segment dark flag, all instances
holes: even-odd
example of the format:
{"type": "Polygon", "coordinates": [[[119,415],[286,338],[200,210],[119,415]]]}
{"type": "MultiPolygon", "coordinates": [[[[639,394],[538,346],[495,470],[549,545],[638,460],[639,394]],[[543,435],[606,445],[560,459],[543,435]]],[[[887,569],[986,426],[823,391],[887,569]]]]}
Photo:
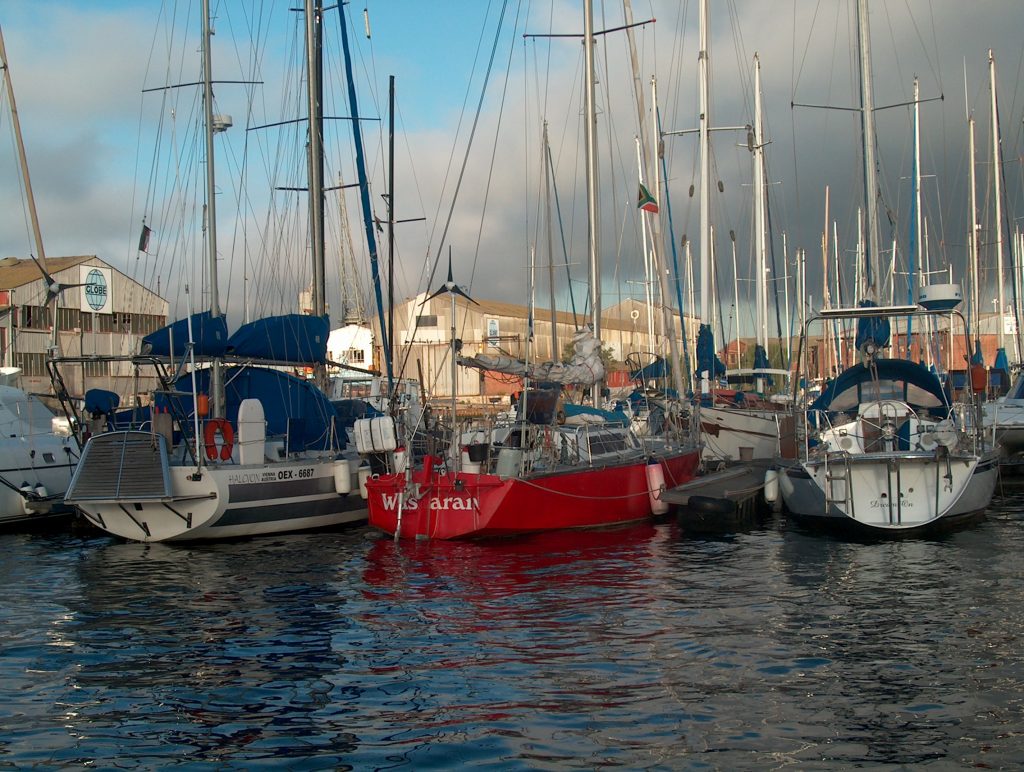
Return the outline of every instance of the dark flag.
{"type": "Polygon", "coordinates": [[[147,225],[143,224],[138,246],[138,251],[144,252],[148,253],[148,248],[152,231],[147,225]]]}

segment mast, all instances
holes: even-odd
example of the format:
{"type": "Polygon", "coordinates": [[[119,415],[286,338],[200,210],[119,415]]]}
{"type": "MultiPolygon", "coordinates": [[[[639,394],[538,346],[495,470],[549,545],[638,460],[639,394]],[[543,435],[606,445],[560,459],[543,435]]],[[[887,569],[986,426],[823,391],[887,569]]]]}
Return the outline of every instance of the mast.
{"type": "MultiPolygon", "coordinates": [[[[970,231],[968,243],[970,267],[972,282],[973,309],[975,340],[976,347],[980,345],[980,306],[978,230],[976,192],[975,151],[975,124],[973,115],[968,117],[969,143],[969,169],[970,231]]],[[[968,352],[968,357],[972,356],[974,352],[968,352]]]]}
{"type": "Polygon", "coordinates": [[[709,129],[710,121],[708,100],[709,92],[708,8],[707,0],[700,0],[699,11],[699,103],[700,114],[699,137],[700,175],[699,189],[700,235],[700,293],[701,323],[706,325],[711,323],[711,276],[710,189],[709,129]]]}
{"type": "Polygon", "coordinates": [[[763,123],[759,55],[754,53],[754,83],[755,111],[753,133],[754,177],[755,199],[754,215],[756,267],[757,343],[762,346],[767,356],[768,337],[767,333],[768,319],[766,247],[765,199],[766,192],[765,187],[763,123]]]}
{"type": "Polygon", "coordinates": [[[994,192],[995,243],[996,251],[998,316],[997,321],[997,329],[998,349],[1005,351],[1004,330],[1003,320],[1005,312],[1002,226],[1001,199],[1001,175],[1000,142],[997,107],[996,74],[993,52],[990,48],[988,52],[991,99],[991,116],[994,192]]]}
{"type": "MultiPolygon", "coordinates": [[[[593,335],[600,341],[601,337],[601,313],[600,258],[598,246],[597,213],[597,175],[596,138],[597,127],[595,97],[594,33],[592,0],[587,0],[584,4],[585,108],[584,126],[585,130],[586,176],[588,217],[588,245],[593,335]]],[[[593,385],[592,404],[599,407],[603,382],[598,382],[593,385]]]]}
{"type": "Polygon", "coordinates": [[[12,118],[12,122],[21,171],[25,189],[36,249],[40,263],[45,269],[46,259],[30,176],[20,123],[2,31],[0,26],[0,67],[4,72],[4,79],[12,118]]]}
{"type": "Polygon", "coordinates": [[[390,394],[394,387],[393,363],[390,353],[390,338],[391,332],[386,325],[385,312],[382,293],[377,244],[363,146],[363,142],[351,58],[350,47],[343,5],[339,10],[339,16],[349,104],[350,108],[357,175],[367,244],[370,255],[371,273],[374,290],[388,381],[388,390],[390,394]]]}
{"type": "Polygon", "coordinates": [[[560,357],[558,346],[557,323],[557,316],[555,298],[554,256],[553,245],[553,214],[551,196],[551,192],[553,172],[550,158],[548,132],[548,124],[546,119],[543,124],[543,132],[545,184],[546,230],[548,261],[548,273],[551,333],[551,359],[557,361],[560,357]]]}
{"type": "MultiPolygon", "coordinates": [[[[916,276],[916,271],[923,271],[921,232],[921,178],[920,155],[920,126],[919,79],[915,77],[913,85],[914,115],[914,146],[912,183],[913,187],[911,229],[909,248],[908,305],[916,304],[915,282],[919,287],[921,283],[916,276]]],[[[907,359],[912,358],[913,332],[913,316],[907,316],[906,351],[907,359]]]]}
{"type": "Polygon", "coordinates": [[[324,158],[322,141],[323,114],[322,109],[323,99],[321,75],[322,71],[322,7],[319,0],[305,0],[306,54],[308,117],[308,178],[311,240],[313,267],[312,304],[314,316],[326,316],[325,277],[324,184],[324,158]]]}
{"type": "MultiPolygon", "coordinates": [[[[202,47],[202,63],[205,143],[206,147],[206,213],[207,241],[210,283],[210,313],[212,318],[218,318],[222,315],[219,300],[217,257],[215,158],[214,148],[212,70],[210,8],[209,0],[203,0],[202,6],[203,24],[202,47]]],[[[220,358],[214,358],[211,368],[210,391],[211,415],[215,418],[224,417],[224,398],[220,358]]]]}
{"type": "Polygon", "coordinates": [[[868,232],[865,286],[863,298],[878,303],[879,299],[880,260],[880,238],[876,203],[878,186],[876,177],[874,109],[873,104],[871,60],[867,0],[857,0],[858,28],[858,57],[860,72],[861,119],[863,152],[864,195],[868,232]]]}

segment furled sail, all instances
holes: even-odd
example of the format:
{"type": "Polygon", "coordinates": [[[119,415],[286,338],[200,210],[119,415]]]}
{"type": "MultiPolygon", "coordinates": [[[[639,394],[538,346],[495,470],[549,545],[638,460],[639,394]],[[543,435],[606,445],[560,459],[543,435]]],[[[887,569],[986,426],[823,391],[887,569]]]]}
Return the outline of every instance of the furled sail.
{"type": "Polygon", "coordinates": [[[573,340],[573,356],[569,362],[556,362],[552,361],[533,363],[502,355],[478,355],[474,357],[460,357],[458,361],[461,365],[482,370],[526,377],[532,380],[567,385],[592,385],[604,378],[605,368],[600,356],[601,343],[599,339],[595,338],[590,328],[585,328],[575,333],[573,340]]]}

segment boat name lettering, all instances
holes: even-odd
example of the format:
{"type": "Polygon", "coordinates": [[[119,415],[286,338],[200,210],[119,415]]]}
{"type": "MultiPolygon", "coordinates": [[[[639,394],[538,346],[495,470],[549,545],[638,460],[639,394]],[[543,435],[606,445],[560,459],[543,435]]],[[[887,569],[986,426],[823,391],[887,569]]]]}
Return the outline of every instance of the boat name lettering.
{"type": "Polygon", "coordinates": [[[240,472],[228,475],[228,484],[246,484],[268,482],[273,481],[277,478],[273,472],[240,472]]]}
{"type": "MultiPolygon", "coordinates": [[[[474,511],[479,509],[479,499],[475,497],[466,498],[456,496],[438,497],[434,496],[426,500],[428,508],[433,511],[449,510],[454,511],[474,511]]],[[[393,510],[397,509],[399,494],[383,494],[382,497],[385,510],[393,510]]],[[[417,498],[408,498],[403,501],[402,507],[404,511],[414,511],[419,509],[422,500],[417,498]]]]}
{"type": "MultiPolygon", "coordinates": [[[[887,500],[877,499],[871,501],[870,507],[874,509],[888,509],[897,505],[887,500]]],[[[898,503],[898,506],[906,508],[913,508],[914,504],[912,500],[904,498],[898,503]]]]}

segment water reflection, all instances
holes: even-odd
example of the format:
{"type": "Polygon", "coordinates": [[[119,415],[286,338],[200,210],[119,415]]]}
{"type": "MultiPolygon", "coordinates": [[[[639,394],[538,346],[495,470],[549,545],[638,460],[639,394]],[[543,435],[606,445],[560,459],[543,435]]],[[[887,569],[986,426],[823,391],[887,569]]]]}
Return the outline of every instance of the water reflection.
{"type": "Polygon", "coordinates": [[[192,546],[124,544],[90,534],[0,538],[0,611],[5,619],[0,660],[0,764],[54,766],[286,765],[323,768],[476,765],[500,767],[698,767],[907,765],[931,759],[954,765],[1012,766],[1019,756],[1022,702],[1021,521],[1024,498],[1004,499],[984,523],[941,540],[859,544],[808,534],[777,520],[731,537],[694,538],[671,523],[600,532],[552,534],[484,544],[394,542],[361,530],[192,546]]]}

